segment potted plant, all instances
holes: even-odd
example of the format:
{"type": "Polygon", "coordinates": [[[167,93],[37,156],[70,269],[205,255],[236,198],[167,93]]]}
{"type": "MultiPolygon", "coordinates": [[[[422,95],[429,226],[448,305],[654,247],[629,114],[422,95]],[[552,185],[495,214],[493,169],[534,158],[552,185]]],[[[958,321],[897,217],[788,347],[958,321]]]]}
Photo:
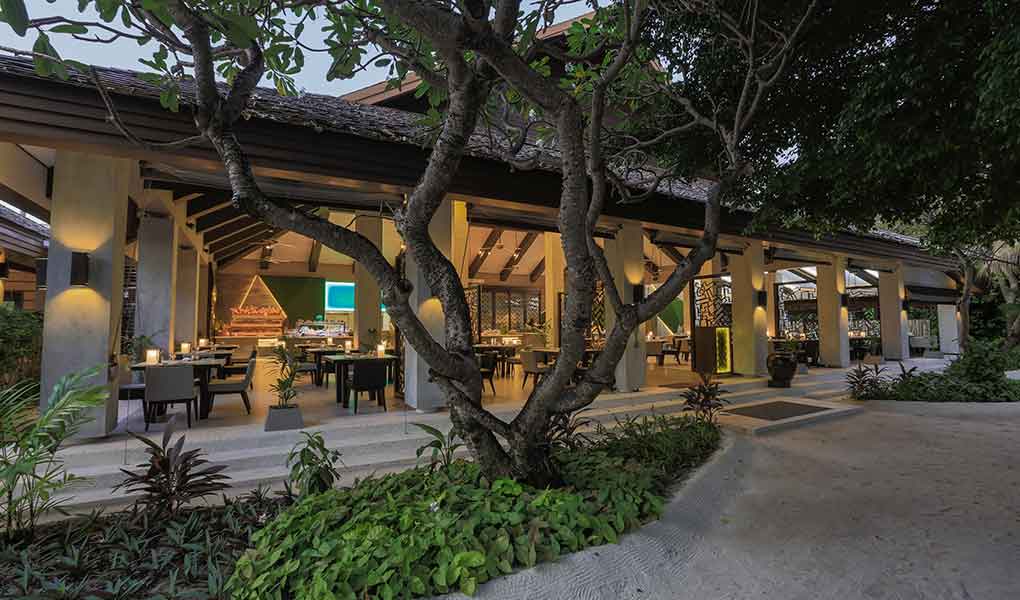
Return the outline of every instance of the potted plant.
{"type": "Polygon", "coordinates": [[[782,342],[777,345],[777,349],[767,357],[767,365],[770,376],[768,383],[768,387],[774,387],[789,388],[798,368],[795,343],[789,342],[782,342]]]}
{"type": "Polygon", "coordinates": [[[300,407],[292,403],[298,392],[294,386],[297,375],[295,357],[285,346],[276,346],[273,351],[273,359],[276,366],[277,376],[276,382],[270,386],[277,397],[277,404],[270,407],[264,427],[265,431],[277,431],[293,429],[299,429],[304,427],[303,419],[300,411],[300,407]]]}

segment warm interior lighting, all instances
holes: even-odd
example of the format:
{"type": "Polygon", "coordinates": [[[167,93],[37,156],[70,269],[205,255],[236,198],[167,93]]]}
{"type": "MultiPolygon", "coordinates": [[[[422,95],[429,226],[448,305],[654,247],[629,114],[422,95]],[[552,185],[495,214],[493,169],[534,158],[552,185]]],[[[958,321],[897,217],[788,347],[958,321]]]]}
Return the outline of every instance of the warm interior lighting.
{"type": "Polygon", "coordinates": [[[379,344],[377,347],[377,354],[380,358],[381,357],[385,356],[386,352],[386,348],[385,344],[379,344]]]}
{"type": "Polygon", "coordinates": [[[200,338],[198,343],[199,347],[199,348],[206,347],[210,344],[208,344],[208,339],[204,338],[200,338]]]}
{"type": "Polygon", "coordinates": [[[82,252],[71,252],[70,286],[87,286],[89,282],[89,257],[88,253],[82,252]]]}
{"type": "Polygon", "coordinates": [[[190,354],[192,350],[191,344],[187,342],[182,342],[181,345],[181,353],[184,354],[190,354]]]}
{"type": "Polygon", "coordinates": [[[158,349],[147,349],[145,356],[145,364],[150,365],[155,365],[159,364],[160,352],[158,349]]]}
{"type": "Polygon", "coordinates": [[[334,342],[332,337],[327,337],[326,342],[326,343],[328,346],[332,346],[334,342]]]}
{"type": "Polygon", "coordinates": [[[346,340],[344,344],[345,350],[349,353],[352,349],[352,341],[350,340],[346,340]]]}

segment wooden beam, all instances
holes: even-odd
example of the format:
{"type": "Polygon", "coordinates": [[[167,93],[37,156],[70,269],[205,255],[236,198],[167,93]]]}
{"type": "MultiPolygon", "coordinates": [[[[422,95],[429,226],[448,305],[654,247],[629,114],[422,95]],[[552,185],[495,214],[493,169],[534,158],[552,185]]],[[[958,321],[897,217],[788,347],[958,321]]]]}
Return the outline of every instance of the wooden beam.
{"type": "Polygon", "coordinates": [[[264,222],[257,218],[250,216],[231,224],[203,234],[203,241],[204,245],[209,246],[224,238],[245,230],[264,225],[266,225],[264,222]]]}
{"type": "Polygon", "coordinates": [[[646,255],[643,255],[644,263],[646,271],[654,278],[652,279],[659,277],[659,266],[646,255]]]}
{"type": "Polygon", "coordinates": [[[543,276],[545,269],[545,261],[544,256],[536,265],[532,270],[529,276],[529,280],[532,284],[539,278],[543,276]]]}
{"type": "Polygon", "coordinates": [[[468,278],[470,279],[475,277],[494,247],[498,242],[504,230],[502,227],[493,227],[489,232],[478,253],[472,260],[469,266],[468,273],[468,278]]]}
{"type": "Polygon", "coordinates": [[[216,242],[210,246],[210,251],[216,255],[238,245],[259,238],[265,239],[273,233],[274,229],[268,226],[256,227],[241,231],[216,242]]]}
{"type": "Polygon", "coordinates": [[[260,242],[243,246],[236,250],[224,254],[220,257],[216,258],[216,263],[218,268],[223,268],[247,255],[262,245],[260,242]]]}
{"type": "Polygon", "coordinates": [[[227,196],[225,200],[223,195],[214,196],[204,195],[188,202],[187,211],[187,219],[193,221],[201,217],[223,209],[232,206],[232,200],[227,196]]]}
{"type": "Polygon", "coordinates": [[[534,232],[528,232],[521,241],[518,247],[511,255],[504,266],[499,275],[500,281],[506,281],[514,269],[538,237],[538,233],[534,232]]]}
{"type": "Polygon", "coordinates": [[[193,220],[195,227],[195,231],[201,233],[237,220],[239,217],[250,216],[245,212],[231,206],[205,215],[193,220]]]}
{"type": "Polygon", "coordinates": [[[308,259],[308,270],[313,273],[317,271],[318,268],[322,250],[322,243],[316,240],[313,240],[308,259]]]}
{"type": "Polygon", "coordinates": [[[671,246],[659,245],[658,248],[672,261],[677,265],[682,264],[686,259],[677,249],[671,246]]]}
{"type": "Polygon", "coordinates": [[[816,282],[817,278],[806,271],[800,268],[791,268],[790,271],[803,279],[807,282],[816,282]]]}

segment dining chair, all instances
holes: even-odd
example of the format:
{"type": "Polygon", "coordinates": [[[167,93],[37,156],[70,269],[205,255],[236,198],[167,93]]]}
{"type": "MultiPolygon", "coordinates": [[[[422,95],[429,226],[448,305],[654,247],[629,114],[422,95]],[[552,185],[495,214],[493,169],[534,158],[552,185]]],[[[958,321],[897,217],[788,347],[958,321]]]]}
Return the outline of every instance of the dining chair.
{"type": "Polygon", "coordinates": [[[486,352],[479,355],[479,369],[483,382],[488,381],[495,396],[494,379],[498,363],[498,354],[486,352]]]}
{"type": "Polygon", "coordinates": [[[150,423],[154,420],[155,412],[159,406],[171,406],[184,403],[187,411],[187,426],[191,427],[192,407],[194,403],[197,414],[198,395],[194,382],[195,376],[193,366],[185,364],[177,365],[155,366],[145,367],[145,393],[143,403],[143,414],[145,422],[145,431],[148,431],[150,423]]]}
{"type": "Polygon", "coordinates": [[[385,389],[387,382],[387,372],[388,368],[387,361],[382,359],[362,359],[352,365],[352,374],[347,388],[351,398],[353,413],[357,414],[359,397],[361,392],[368,392],[370,399],[375,399],[380,406],[386,411],[385,394],[385,389]]]}
{"type": "Polygon", "coordinates": [[[689,362],[691,354],[691,340],[688,338],[682,338],[679,341],[678,351],[684,362],[689,362]]]}
{"type": "Polygon", "coordinates": [[[253,384],[253,377],[256,364],[256,358],[251,358],[247,364],[245,373],[243,378],[241,379],[210,383],[208,387],[210,407],[210,412],[216,396],[223,395],[236,394],[240,395],[246,410],[247,414],[251,414],[251,409],[250,400],[247,391],[253,384]]]}
{"type": "Polygon", "coordinates": [[[530,350],[520,352],[522,368],[524,374],[524,378],[522,384],[522,390],[527,382],[529,375],[533,377],[533,386],[537,385],[541,376],[545,374],[548,370],[547,366],[538,362],[538,353],[530,350]]]}
{"type": "Polygon", "coordinates": [[[257,355],[257,349],[252,349],[247,361],[242,362],[238,361],[232,364],[226,366],[220,367],[220,371],[224,376],[241,375],[245,375],[250,361],[256,359],[257,355]]]}

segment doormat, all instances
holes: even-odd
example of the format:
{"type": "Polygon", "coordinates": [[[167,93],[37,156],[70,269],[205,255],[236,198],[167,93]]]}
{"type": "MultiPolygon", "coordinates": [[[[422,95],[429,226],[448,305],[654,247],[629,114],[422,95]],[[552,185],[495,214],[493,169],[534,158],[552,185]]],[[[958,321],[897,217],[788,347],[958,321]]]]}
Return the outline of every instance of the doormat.
{"type": "Polygon", "coordinates": [[[737,407],[725,410],[724,413],[770,421],[776,421],[832,410],[828,407],[783,401],[771,401],[743,407],[737,407]]]}

